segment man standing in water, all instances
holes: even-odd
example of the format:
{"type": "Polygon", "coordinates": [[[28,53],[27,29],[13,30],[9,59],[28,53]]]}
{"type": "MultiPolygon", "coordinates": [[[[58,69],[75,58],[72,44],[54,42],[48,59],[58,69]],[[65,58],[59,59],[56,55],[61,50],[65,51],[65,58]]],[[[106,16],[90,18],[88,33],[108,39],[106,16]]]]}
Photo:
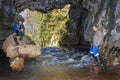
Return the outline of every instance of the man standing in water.
{"type": "Polygon", "coordinates": [[[18,19],[18,23],[15,23],[14,26],[14,40],[17,46],[18,45],[19,45],[17,38],[17,36],[20,36],[20,40],[22,40],[23,37],[25,32],[25,28],[23,24],[24,21],[20,19],[19,21],[18,19]]]}
{"type": "Polygon", "coordinates": [[[100,24],[99,26],[95,25],[97,26],[93,26],[93,28],[92,28],[95,33],[94,36],[92,47],[90,48],[90,52],[97,63],[98,62],[100,65],[101,63],[99,52],[99,48],[103,43],[103,39],[105,34],[104,34],[103,30],[103,26],[100,24]]]}

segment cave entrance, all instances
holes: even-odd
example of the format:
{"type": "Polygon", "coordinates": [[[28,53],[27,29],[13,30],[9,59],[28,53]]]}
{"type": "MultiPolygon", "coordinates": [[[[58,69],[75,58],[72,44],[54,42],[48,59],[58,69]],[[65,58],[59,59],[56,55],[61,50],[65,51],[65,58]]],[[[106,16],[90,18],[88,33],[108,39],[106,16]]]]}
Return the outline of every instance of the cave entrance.
{"type": "Polygon", "coordinates": [[[45,14],[46,13],[42,13],[35,11],[31,11],[28,9],[26,9],[19,14],[21,15],[25,18],[26,34],[30,36],[36,44],[40,47],[57,46],[74,46],[78,46],[85,45],[89,46],[89,42],[86,41],[85,36],[85,29],[84,25],[85,19],[87,16],[87,10],[85,9],[80,5],[82,3],[78,3],[74,5],[66,5],[64,8],[60,9],[54,9],[51,11],[45,14]]]}
{"type": "Polygon", "coordinates": [[[37,46],[42,47],[55,46],[57,46],[61,45],[58,43],[60,42],[62,37],[67,34],[66,22],[69,21],[69,16],[68,16],[70,5],[66,5],[64,8],[60,9],[55,9],[51,11],[48,13],[43,13],[36,11],[32,11],[28,9],[25,10],[20,13],[25,20],[25,23],[24,23],[26,27],[26,34],[32,38],[33,40],[37,45],[37,46]]]}

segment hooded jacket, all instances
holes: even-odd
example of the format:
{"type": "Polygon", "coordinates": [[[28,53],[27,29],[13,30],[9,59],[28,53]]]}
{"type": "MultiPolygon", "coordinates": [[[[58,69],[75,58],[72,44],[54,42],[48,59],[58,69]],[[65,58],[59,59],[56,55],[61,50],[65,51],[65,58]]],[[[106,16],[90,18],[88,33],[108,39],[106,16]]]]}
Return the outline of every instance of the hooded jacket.
{"type": "Polygon", "coordinates": [[[23,24],[22,25],[18,25],[16,22],[13,27],[14,33],[19,33],[21,29],[25,30],[25,28],[23,24]]]}

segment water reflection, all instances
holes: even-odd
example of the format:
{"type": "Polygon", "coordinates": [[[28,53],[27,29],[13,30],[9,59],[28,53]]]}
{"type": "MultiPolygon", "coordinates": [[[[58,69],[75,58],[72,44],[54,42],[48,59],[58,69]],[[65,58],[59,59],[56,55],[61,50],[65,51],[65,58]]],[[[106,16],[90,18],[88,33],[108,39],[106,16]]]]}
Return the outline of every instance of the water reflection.
{"type": "Polygon", "coordinates": [[[7,62],[3,62],[0,71],[0,80],[119,80],[120,76],[119,70],[116,71],[114,70],[106,72],[104,72],[96,74],[91,74],[90,71],[89,67],[83,66],[81,68],[80,64],[81,65],[88,64],[89,60],[91,60],[90,56],[89,58],[88,56],[83,58],[82,56],[86,56],[87,53],[83,52],[77,53],[80,51],[75,51],[73,48],[71,51],[64,49],[54,49],[54,50],[50,48],[51,49],[45,49],[43,50],[43,54],[39,57],[34,60],[31,61],[26,63],[25,70],[22,72],[15,72],[11,71],[9,67],[6,67],[6,65],[3,65],[7,62]],[[70,54],[74,52],[74,56],[73,54],[70,54]],[[69,61],[68,61],[69,59],[73,59],[69,61]],[[79,62],[83,60],[83,64],[82,62],[79,62]],[[76,67],[75,65],[80,65],[78,66],[76,67]],[[85,54],[82,54],[83,53],[85,54]]]}

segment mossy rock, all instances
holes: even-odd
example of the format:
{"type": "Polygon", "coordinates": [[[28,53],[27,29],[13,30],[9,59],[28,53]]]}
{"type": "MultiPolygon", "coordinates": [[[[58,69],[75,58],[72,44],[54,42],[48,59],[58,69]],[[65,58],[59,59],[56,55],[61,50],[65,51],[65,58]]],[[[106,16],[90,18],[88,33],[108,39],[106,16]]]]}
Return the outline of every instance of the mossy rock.
{"type": "Polygon", "coordinates": [[[72,34],[67,34],[61,39],[60,44],[60,45],[65,46],[73,46],[79,44],[79,40],[80,38],[78,37],[80,36],[74,33],[72,34]]]}

